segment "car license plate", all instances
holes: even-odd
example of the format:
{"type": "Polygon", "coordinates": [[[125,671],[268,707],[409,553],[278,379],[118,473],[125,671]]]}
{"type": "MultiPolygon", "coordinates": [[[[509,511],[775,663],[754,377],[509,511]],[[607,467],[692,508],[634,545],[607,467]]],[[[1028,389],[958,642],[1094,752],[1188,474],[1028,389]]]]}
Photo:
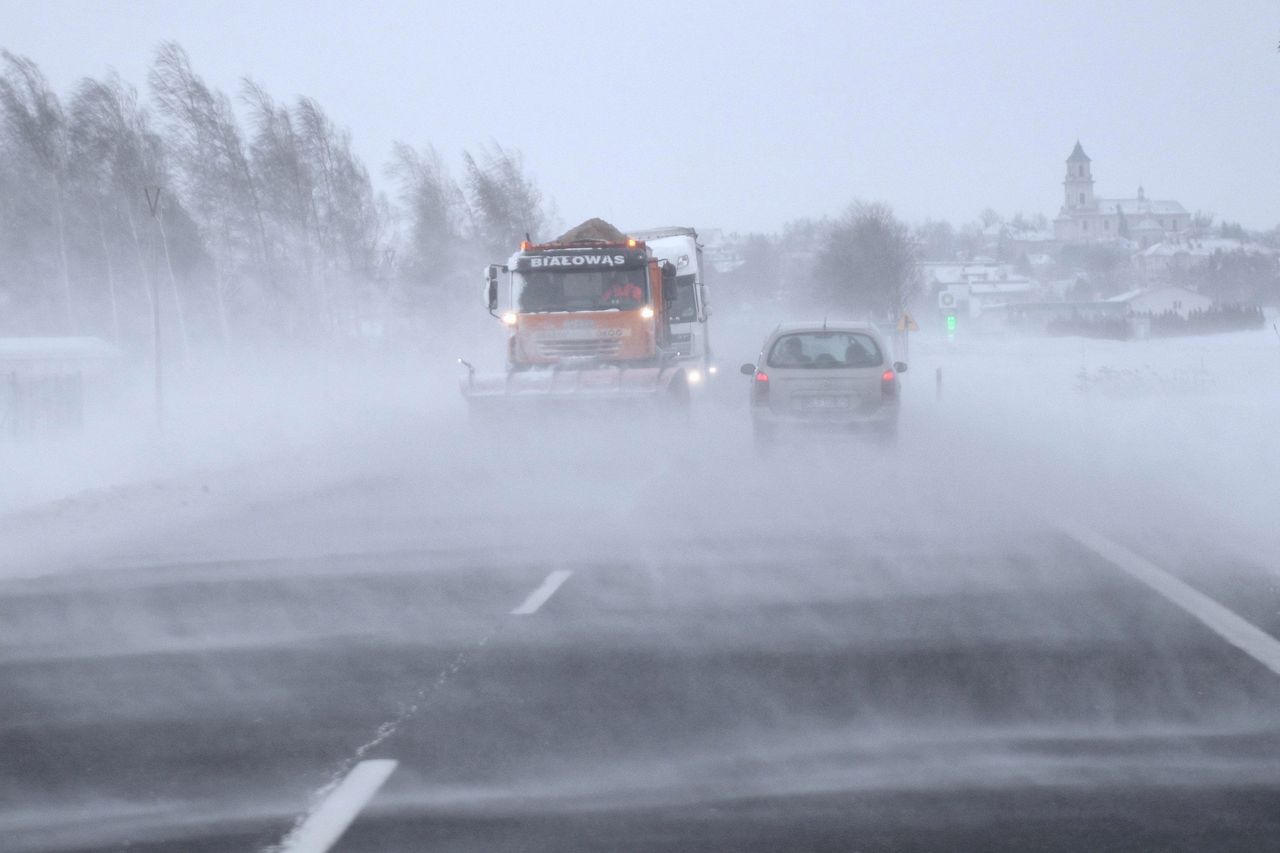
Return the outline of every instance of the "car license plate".
{"type": "Polygon", "coordinates": [[[848,396],[807,396],[800,399],[800,406],[802,410],[833,410],[848,409],[850,404],[848,396]]]}

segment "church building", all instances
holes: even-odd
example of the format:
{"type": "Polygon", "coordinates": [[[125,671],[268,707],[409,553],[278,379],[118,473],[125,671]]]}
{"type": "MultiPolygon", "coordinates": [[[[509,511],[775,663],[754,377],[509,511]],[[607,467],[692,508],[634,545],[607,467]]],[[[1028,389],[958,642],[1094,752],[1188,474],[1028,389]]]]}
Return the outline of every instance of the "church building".
{"type": "Polygon", "coordinates": [[[1078,141],[1066,162],[1067,171],[1064,183],[1064,204],[1054,222],[1055,238],[1060,241],[1077,243],[1121,239],[1130,240],[1145,248],[1175,235],[1189,227],[1191,216],[1179,202],[1147,199],[1140,185],[1135,199],[1107,199],[1094,196],[1091,162],[1078,141]]]}

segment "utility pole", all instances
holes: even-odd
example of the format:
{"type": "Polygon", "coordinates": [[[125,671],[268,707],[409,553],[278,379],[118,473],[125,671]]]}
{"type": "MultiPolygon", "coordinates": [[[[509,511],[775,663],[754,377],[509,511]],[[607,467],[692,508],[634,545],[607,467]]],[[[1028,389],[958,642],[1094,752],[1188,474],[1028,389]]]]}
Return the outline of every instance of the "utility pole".
{"type": "MultiPolygon", "coordinates": [[[[155,409],[157,429],[163,431],[163,386],[160,301],[157,272],[150,277],[151,281],[153,324],[153,343],[155,378],[155,409]]],[[[161,186],[143,187],[149,209],[157,228],[159,227],[159,209],[161,186]]],[[[158,260],[155,248],[155,238],[153,232],[152,241],[152,253],[153,267],[158,267],[158,260]]]]}

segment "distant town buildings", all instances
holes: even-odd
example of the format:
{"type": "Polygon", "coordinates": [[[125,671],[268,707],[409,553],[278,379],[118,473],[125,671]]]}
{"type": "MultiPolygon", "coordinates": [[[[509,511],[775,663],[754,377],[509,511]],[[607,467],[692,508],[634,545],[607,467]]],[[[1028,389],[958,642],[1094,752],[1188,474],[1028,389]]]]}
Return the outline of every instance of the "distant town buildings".
{"type": "Polygon", "coordinates": [[[1054,223],[1054,237],[1064,243],[1098,242],[1118,239],[1133,241],[1141,250],[1177,235],[1191,225],[1191,216],[1178,201],[1148,199],[1143,188],[1139,185],[1136,198],[1120,199],[1101,198],[1094,195],[1094,180],[1091,173],[1091,162],[1078,140],[1066,163],[1067,169],[1064,183],[1064,203],[1054,223]]]}
{"type": "Polygon", "coordinates": [[[720,228],[704,228],[699,231],[699,239],[703,247],[704,258],[718,274],[728,274],[742,266],[745,261],[742,256],[737,241],[726,236],[720,228]]]}

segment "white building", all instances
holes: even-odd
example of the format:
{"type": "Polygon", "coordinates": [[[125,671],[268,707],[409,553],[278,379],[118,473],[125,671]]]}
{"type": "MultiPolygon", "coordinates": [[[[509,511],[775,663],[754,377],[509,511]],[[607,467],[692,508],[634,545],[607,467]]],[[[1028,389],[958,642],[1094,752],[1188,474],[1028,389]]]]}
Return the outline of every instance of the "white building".
{"type": "Polygon", "coordinates": [[[1031,280],[1017,273],[1012,265],[985,258],[976,258],[966,262],[951,262],[927,261],[920,264],[921,273],[926,292],[931,292],[955,285],[1027,283],[1031,280]]]}
{"type": "Polygon", "coordinates": [[[1183,272],[1208,265],[1216,253],[1231,254],[1265,255],[1275,259],[1278,253],[1269,247],[1236,239],[1215,237],[1201,238],[1182,237],[1169,239],[1153,244],[1135,255],[1133,259],[1134,267],[1145,282],[1152,283],[1167,281],[1176,273],[1183,272]]]}
{"type": "Polygon", "coordinates": [[[1130,314],[1146,314],[1159,315],[1170,311],[1186,319],[1193,311],[1210,309],[1213,305],[1213,299],[1182,287],[1160,287],[1156,288],[1136,290],[1113,297],[1107,301],[1126,305],[1130,314]]]}
{"type": "Polygon", "coordinates": [[[1064,182],[1064,203],[1054,223],[1055,238],[1064,242],[1094,242],[1118,239],[1132,241],[1142,250],[1190,227],[1191,216],[1178,201],[1148,199],[1143,188],[1139,186],[1136,198],[1116,199],[1095,197],[1090,159],[1078,141],[1066,162],[1067,170],[1064,182]]]}
{"type": "Polygon", "coordinates": [[[722,230],[717,228],[707,228],[699,232],[699,238],[703,246],[704,259],[717,273],[724,274],[730,273],[742,266],[746,262],[736,245],[727,239],[722,230]]]}

